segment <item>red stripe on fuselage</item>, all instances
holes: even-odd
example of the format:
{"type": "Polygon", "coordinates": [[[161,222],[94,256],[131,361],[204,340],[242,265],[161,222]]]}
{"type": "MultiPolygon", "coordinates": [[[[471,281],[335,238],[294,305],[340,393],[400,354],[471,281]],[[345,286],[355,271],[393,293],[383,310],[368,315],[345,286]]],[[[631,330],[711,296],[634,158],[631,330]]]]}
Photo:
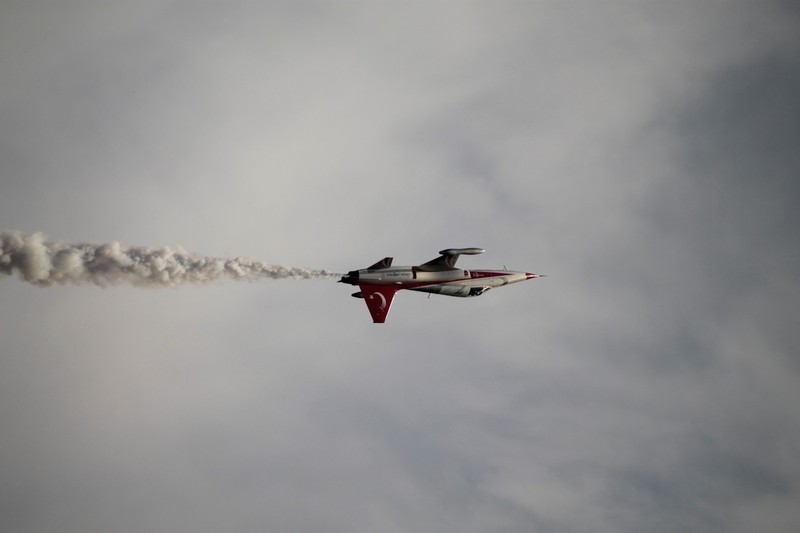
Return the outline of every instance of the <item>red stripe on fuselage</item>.
{"type": "Polygon", "coordinates": [[[396,286],[398,290],[405,289],[412,289],[430,286],[443,285],[463,282],[475,279],[491,278],[508,276],[519,273],[510,271],[465,271],[470,276],[446,280],[428,281],[401,281],[371,280],[361,279],[359,285],[371,285],[396,286]]]}
{"type": "Polygon", "coordinates": [[[503,276],[512,275],[516,272],[506,271],[469,271],[470,275],[470,279],[476,279],[492,277],[499,277],[503,276]]]}

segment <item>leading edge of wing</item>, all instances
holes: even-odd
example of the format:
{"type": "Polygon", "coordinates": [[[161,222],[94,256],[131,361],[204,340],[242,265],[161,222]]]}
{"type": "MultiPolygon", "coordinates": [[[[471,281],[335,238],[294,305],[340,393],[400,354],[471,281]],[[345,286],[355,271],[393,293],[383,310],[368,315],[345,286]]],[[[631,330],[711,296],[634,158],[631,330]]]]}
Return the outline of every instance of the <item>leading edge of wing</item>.
{"type": "Polygon", "coordinates": [[[374,323],[384,323],[389,312],[395,295],[399,287],[391,285],[375,285],[359,284],[359,287],[372,317],[374,323]]]}

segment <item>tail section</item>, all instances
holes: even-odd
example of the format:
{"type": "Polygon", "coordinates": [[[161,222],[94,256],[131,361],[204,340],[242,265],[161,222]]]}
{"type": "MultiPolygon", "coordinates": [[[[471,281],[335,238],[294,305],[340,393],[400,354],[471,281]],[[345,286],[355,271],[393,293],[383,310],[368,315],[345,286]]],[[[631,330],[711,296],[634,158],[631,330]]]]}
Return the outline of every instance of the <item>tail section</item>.
{"type": "Polygon", "coordinates": [[[365,301],[373,319],[373,323],[384,323],[389,312],[394,296],[399,289],[396,285],[363,285],[359,285],[362,297],[365,301]]]}
{"type": "Polygon", "coordinates": [[[392,257],[385,257],[385,258],[368,267],[367,270],[373,270],[384,269],[388,268],[392,265],[393,259],[392,257]]]}

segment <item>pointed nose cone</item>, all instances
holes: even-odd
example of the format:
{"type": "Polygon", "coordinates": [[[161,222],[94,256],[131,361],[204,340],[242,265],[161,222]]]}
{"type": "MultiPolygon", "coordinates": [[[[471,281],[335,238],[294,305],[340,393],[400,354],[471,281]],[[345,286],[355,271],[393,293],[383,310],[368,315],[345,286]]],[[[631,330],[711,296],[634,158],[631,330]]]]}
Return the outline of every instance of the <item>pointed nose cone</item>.
{"type": "Polygon", "coordinates": [[[543,275],[536,274],[532,273],[526,273],[526,279],[533,279],[541,277],[543,277],[543,275]]]}

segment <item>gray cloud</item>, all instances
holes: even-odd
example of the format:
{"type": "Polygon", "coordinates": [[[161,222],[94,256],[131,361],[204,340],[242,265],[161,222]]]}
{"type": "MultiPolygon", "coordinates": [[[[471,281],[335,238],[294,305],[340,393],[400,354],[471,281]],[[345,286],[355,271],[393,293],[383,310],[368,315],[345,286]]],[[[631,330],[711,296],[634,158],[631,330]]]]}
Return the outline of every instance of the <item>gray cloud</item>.
{"type": "Polygon", "coordinates": [[[347,271],[392,254],[397,264],[423,262],[448,246],[483,246],[487,255],[460,259],[467,268],[500,266],[546,273],[550,277],[467,301],[399,293],[386,327],[374,328],[362,303],[330,281],[190,286],[168,291],[62,286],[43,291],[5,275],[0,282],[0,505],[4,529],[19,531],[169,530],[422,531],[796,531],[800,436],[796,321],[800,291],[794,229],[797,225],[798,17],[788,3],[606,5],[541,3],[387,5],[226,3],[226,8],[166,2],[103,5],[6,3],[0,10],[0,225],[69,242],[173,243],[216,257],[240,256],[347,271]]]}

